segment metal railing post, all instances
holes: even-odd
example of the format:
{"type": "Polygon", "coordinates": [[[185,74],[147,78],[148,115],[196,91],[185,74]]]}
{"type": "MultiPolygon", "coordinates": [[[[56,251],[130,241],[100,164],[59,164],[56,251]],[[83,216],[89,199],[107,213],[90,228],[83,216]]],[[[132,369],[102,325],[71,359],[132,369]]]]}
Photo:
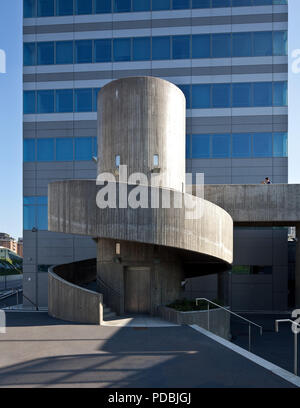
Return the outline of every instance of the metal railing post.
{"type": "Polygon", "coordinates": [[[279,324],[277,323],[288,322],[292,323],[292,327],[295,329],[292,329],[294,333],[294,373],[297,377],[298,369],[298,340],[297,335],[298,337],[298,331],[300,327],[300,323],[299,325],[297,322],[290,319],[279,319],[275,320],[275,331],[278,332],[279,330],[279,324]]]}
{"type": "Polygon", "coordinates": [[[207,328],[209,332],[210,330],[210,304],[211,304],[218,307],[218,308],[223,310],[231,315],[233,315],[237,317],[242,320],[247,322],[249,326],[249,330],[248,328],[249,333],[248,346],[250,352],[251,350],[251,325],[256,327],[260,329],[260,334],[262,337],[263,331],[263,327],[257,324],[250,320],[245,318],[234,312],[233,312],[227,308],[220,305],[206,298],[196,298],[195,301],[196,301],[196,305],[198,305],[198,301],[203,301],[203,300],[207,302],[207,328]]]}
{"type": "Polygon", "coordinates": [[[249,334],[249,342],[248,347],[250,353],[251,350],[251,327],[250,322],[248,326],[249,334]]]}
{"type": "Polygon", "coordinates": [[[297,339],[298,335],[296,331],[295,330],[294,337],[294,372],[297,377],[298,373],[297,375],[298,370],[298,343],[297,339]]]}
{"type": "Polygon", "coordinates": [[[210,311],[209,302],[208,304],[208,311],[207,316],[208,314],[207,318],[208,322],[207,321],[208,325],[207,323],[208,327],[208,331],[210,331],[210,311]]]}

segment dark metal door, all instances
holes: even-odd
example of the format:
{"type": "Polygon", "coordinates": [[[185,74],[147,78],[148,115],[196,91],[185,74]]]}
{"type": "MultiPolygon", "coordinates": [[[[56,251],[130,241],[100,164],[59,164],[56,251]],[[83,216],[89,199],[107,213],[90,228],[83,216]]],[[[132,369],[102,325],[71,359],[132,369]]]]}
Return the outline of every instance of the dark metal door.
{"type": "Polygon", "coordinates": [[[125,271],[125,312],[130,313],[150,313],[150,268],[146,267],[128,267],[125,271]]]}

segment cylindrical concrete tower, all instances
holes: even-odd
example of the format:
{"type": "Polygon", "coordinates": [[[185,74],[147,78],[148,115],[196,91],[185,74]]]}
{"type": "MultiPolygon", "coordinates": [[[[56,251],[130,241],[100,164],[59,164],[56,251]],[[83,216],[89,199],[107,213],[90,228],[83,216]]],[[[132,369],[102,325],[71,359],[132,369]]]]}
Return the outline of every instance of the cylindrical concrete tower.
{"type": "Polygon", "coordinates": [[[215,264],[217,271],[232,262],[232,219],[224,210],[199,197],[193,197],[192,202],[199,211],[193,211],[187,206],[178,206],[179,198],[182,203],[191,203],[191,196],[185,192],[185,96],[175,85],[161,79],[149,77],[130,77],[114,81],[105,86],[98,94],[98,176],[108,172],[99,180],[72,180],[53,183],[49,188],[49,228],[54,231],[94,236],[97,240],[97,282],[99,292],[103,294],[104,303],[119,314],[130,313],[159,313],[159,307],[171,303],[182,296],[182,281],[187,277],[197,276],[206,272],[207,265],[215,264]],[[143,182],[140,173],[135,180],[122,178],[123,165],[127,165],[127,176],[142,172],[143,182]],[[114,181],[106,185],[105,180],[114,181]],[[152,201],[153,196],[160,199],[152,201]],[[160,188],[152,188],[153,184],[160,188]]]}
{"type": "Polygon", "coordinates": [[[115,174],[117,165],[128,165],[128,175],[137,172],[147,175],[149,180],[151,173],[159,174],[161,178],[160,182],[161,186],[182,191],[185,181],[185,115],[186,107],[185,98],[181,90],[173,84],[162,79],[151,77],[131,77],[113,81],[102,88],[98,95],[98,174],[108,172],[115,174]]]}

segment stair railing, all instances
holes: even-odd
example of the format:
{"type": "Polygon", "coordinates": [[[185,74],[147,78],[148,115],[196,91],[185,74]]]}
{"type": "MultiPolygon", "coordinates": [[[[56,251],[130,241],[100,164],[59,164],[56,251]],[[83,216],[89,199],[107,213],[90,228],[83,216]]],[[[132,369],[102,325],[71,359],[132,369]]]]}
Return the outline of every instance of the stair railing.
{"type": "Polygon", "coordinates": [[[263,327],[245,318],[234,312],[233,312],[227,308],[220,305],[206,298],[196,298],[196,305],[198,305],[198,301],[206,301],[207,303],[207,327],[209,332],[210,330],[210,304],[211,304],[223,310],[228,313],[237,317],[242,320],[247,322],[248,324],[248,350],[251,351],[251,326],[259,327],[261,337],[263,333],[263,327]]]}

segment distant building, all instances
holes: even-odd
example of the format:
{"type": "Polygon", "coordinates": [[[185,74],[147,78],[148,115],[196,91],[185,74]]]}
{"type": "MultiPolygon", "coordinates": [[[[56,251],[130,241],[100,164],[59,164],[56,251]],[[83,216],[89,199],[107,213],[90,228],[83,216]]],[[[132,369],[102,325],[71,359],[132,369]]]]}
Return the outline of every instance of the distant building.
{"type": "Polygon", "coordinates": [[[17,244],[17,254],[21,257],[23,258],[23,238],[19,238],[17,244]]]}
{"type": "Polygon", "coordinates": [[[14,272],[18,273],[22,273],[22,267],[23,259],[14,251],[6,247],[0,246],[0,275],[3,274],[8,274],[14,272]]]}
{"type": "Polygon", "coordinates": [[[23,239],[21,238],[18,239],[18,242],[12,237],[8,234],[6,233],[0,233],[0,247],[3,247],[8,249],[14,252],[20,256],[21,257],[23,257],[23,239]]]}

